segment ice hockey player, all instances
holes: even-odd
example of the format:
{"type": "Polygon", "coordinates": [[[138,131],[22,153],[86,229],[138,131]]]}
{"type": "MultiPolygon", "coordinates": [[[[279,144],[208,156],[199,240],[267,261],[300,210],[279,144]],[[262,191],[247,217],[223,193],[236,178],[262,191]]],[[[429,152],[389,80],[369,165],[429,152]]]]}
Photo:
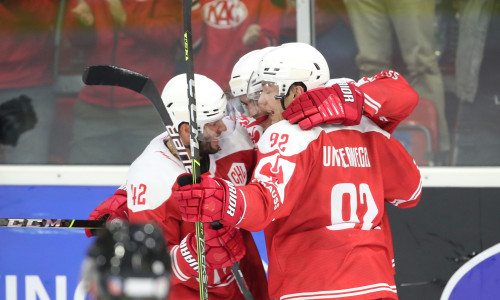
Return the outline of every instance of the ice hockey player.
{"type": "Polygon", "coordinates": [[[247,96],[248,84],[254,73],[256,74],[258,65],[264,54],[265,54],[276,47],[267,47],[262,49],[254,50],[242,56],[233,67],[229,83],[231,91],[231,98],[230,100],[234,102],[233,106],[238,107],[242,107],[244,114],[241,115],[240,122],[242,126],[246,127],[253,142],[256,143],[262,134],[265,128],[271,125],[271,120],[268,115],[258,104],[258,98],[254,99],[247,96]]]}
{"type": "MultiPolygon", "coordinates": [[[[339,114],[325,111],[332,102],[329,98],[342,97],[347,101],[357,102],[368,97],[382,101],[390,94],[419,99],[417,95],[398,73],[388,71],[366,80],[368,84],[384,80],[364,94],[355,83],[347,80],[330,87],[328,67],[323,56],[313,47],[299,43],[281,45],[265,55],[259,65],[259,77],[262,81],[262,92],[259,101],[271,115],[274,124],[267,128],[257,145],[258,159],[252,182],[245,187],[237,187],[223,179],[204,177],[200,184],[182,186],[173,196],[178,200],[183,219],[192,222],[198,221],[207,222],[218,220],[225,225],[254,231],[265,230],[269,261],[268,279],[270,299],[316,299],[397,299],[388,222],[384,221],[386,201],[401,208],[416,206],[420,198],[421,184],[420,173],[412,158],[398,141],[368,118],[362,117],[359,125],[345,126],[337,124],[317,126],[309,130],[300,129],[328,122],[339,114]],[[280,122],[282,111],[288,106],[294,109],[284,114],[302,125],[294,125],[285,120],[280,122]],[[311,101],[320,101],[319,109],[309,111],[311,101]],[[394,90],[382,89],[382,85],[393,86],[394,90]],[[289,105],[298,96],[299,102],[289,105]]],[[[386,122],[381,118],[377,122],[386,122]]]]}
{"type": "MultiPolygon", "coordinates": [[[[193,223],[181,221],[177,203],[171,196],[173,190],[177,189],[176,180],[177,176],[185,171],[183,164],[175,154],[166,132],[154,138],[141,155],[133,163],[128,171],[126,190],[119,190],[113,199],[107,199],[108,204],[95,209],[93,215],[127,218],[133,223],[154,221],[159,224],[165,234],[172,259],[172,285],[169,298],[174,299],[199,299],[199,287],[196,259],[196,243],[193,223]],[[124,210],[123,201],[124,194],[127,198],[126,210],[124,210]]],[[[209,299],[244,299],[229,267],[235,262],[239,262],[247,284],[255,299],[267,299],[267,280],[257,248],[250,233],[246,231],[228,227],[218,230],[213,230],[205,225],[206,255],[209,278],[209,299]]],[[[235,126],[226,112],[227,100],[221,88],[209,78],[195,73],[195,80],[197,96],[197,114],[199,129],[202,172],[215,169],[227,171],[231,167],[223,167],[224,162],[233,164],[237,158],[224,156],[217,160],[218,167],[209,156],[219,152],[219,137],[228,130],[226,126],[235,126]]],[[[179,128],[179,134],[184,145],[188,146],[190,135],[186,75],[180,74],[169,81],[163,90],[162,97],[175,126],[179,128]]],[[[216,171],[217,176],[227,175],[216,171]]],[[[246,164],[241,161],[239,167],[246,164]]],[[[240,174],[236,178],[240,180],[240,174]]]]}
{"type": "Polygon", "coordinates": [[[151,223],[139,224],[129,224],[125,222],[113,222],[105,229],[100,231],[97,237],[88,250],[81,267],[81,278],[85,288],[97,300],[121,299],[135,300],[166,300],[169,292],[171,275],[170,266],[170,259],[162,232],[158,227],[151,223]]]}
{"type": "MultiPolygon", "coordinates": [[[[153,220],[159,223],[166,236],[173,263],[173,277],[170,295],[171,299],[199,299],[199,288],[197,267],[196,242],[193,223],[183,222],[180,217],[177,202],[171,197],[172,191],[176,189],[176,177],[185,171],[184,166],[176,155],[165,132],[154,139],[130,167],[127,179],[127,204],[130,222],[141,222],[153,220]]],[[[266,278],[259,253],[250,232],[228,227],[218,230],[205,226],[206,254],[209,282],[209,299],[244,299],[229,267],[238,261],[247,283],[255,299],[267,299],[266,286],[266,278]]],[[[226,115],[227,100],[221,88],[209,78],[196,74],[195,81],[197,96],[197,117],[200,145],[202,173],[212,168],[208,155],[219,152],[219,138],[231,123],[231,118],[226,115]]],[[[162,98],[182,141],[186,146],[190,144],[189,138],[190,134],[186,74],[180,74],[170,80],[163,89],[162,98]]],[[[222,163],[225,159],[219,159],[217,163],[222,163]]],[[[232,158],[229,163],[235,163],[232,158]]]]}

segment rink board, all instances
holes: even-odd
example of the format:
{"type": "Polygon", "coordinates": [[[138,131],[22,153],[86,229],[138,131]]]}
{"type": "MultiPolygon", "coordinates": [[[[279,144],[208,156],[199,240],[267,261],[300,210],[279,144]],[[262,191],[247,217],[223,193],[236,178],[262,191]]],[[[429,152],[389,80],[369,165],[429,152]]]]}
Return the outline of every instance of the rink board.
{"type": "MultiPolygon", "coordinates": [[[[500,168],[468,167],[453,168],[449,167],[421,167],[423,194],[419,206],[408,210],[400,210],[388,205],[396,256],[396,280],[401,300],[439,299],[444,287],[440,282],[447,282],[464,261],[455,262],[449,258],[468,256],[471,252],[478,253],[500,242],[498,235],[500,202],[500,168]]],[[[78,288],[80,263],[91,240],[86,237],[82,229],[10,229],[0,227],[0,300],[84,300],[86,292],[78,288]]],[[[104,199],[108,197],[126,180],[128,166],[75,166],[1,165],[0,170],[0,218],[29,218],[86,219],[91,211],[104,199]]],[[[483,280],[469,281],[460,280],[456,288],[480,287],[487,288],[483,280]]],[[[254,236],[264,262],[268,262],[262,232],[254,236]]],[[[467,293],[450,290],[451,299],[462,299],[456,297],[467,293]]],[[[488,275],[488,279],[492,279],[498,287],[500,281],[488,275]]],[[[474,296],[483,292],[471,290],[474,296]]],[[[492,274],[500,274],[499,269],[492,274]]]]}
{"type": "Polygon", "coordinates": [[[500,299],[500,244],[496,244],[474,257],[458,269],[449,280],[441,296],[441,300],[458,300],[481,299],[500,299]]]}
{"type": "MultiPolygon", "coordinates": [[[[50,228],[52,229],[16,228],[0,227],[0,234],[0,299],[11,300],[76,300],[85,299],[86,293],[79,284],[80,264],[92,240],[86,237],[83,229],[50,228]]],[[[102,201],[114,193],[116,186],[50,186],[0,185],[0,218],[35,218],[58,219],[86,219],[91,211],[102,201]]],[[[263,259],[267,263],[263,234],[261,232],[253,234],[263,259]]]]}

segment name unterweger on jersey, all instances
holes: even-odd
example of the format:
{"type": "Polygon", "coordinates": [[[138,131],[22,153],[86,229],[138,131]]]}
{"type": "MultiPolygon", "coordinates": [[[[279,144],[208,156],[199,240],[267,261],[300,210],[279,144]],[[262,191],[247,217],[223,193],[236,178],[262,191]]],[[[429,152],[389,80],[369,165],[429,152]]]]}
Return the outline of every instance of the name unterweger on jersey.
{"type": "Polygon", "coordinates": [[[332,146],[323,146],[323,165],[327,167],[333,167],[337,166],[346,168],[347,167],[371,167],[368,151],[366,147],[345,147],[337,149],[332,146]]]}

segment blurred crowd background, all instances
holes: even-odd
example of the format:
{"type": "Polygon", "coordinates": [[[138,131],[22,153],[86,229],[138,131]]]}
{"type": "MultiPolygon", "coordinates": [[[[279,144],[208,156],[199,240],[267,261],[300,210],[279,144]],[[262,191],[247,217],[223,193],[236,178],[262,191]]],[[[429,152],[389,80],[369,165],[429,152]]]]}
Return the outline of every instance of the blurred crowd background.
{"type": "MultiPolygon", "coordinates": [[[[0,0],[0,90],[0,164],[72,164],[111,165],[132,163],[152,137],[164,130],[162,122],[148,100],[141,95],[119,87],[84,86],[81,76],[86,66],[103,64],[124,67],[150,76],[161,91],[168,80],[177,74],[185,72],[182,12],[182,0],[0,0]]],[[[385,69],[393,69],[402,74],[420,95],[419,106],[394,134],[422,166],[499,166],[500,160],[497,149],[500,144],[500,74],[500,2],[493,0],[314,0],[312,8],[314,24],[312,43],[328,60],[332,78],[345,77],[356,79],[373,75],[385,69]]],[[[194,0],[192,18],[195,72],[210,77],[227,91],[232,67],[240,57],[251,50],[297,40],[297,2],[291,0],[194,0]]]]}

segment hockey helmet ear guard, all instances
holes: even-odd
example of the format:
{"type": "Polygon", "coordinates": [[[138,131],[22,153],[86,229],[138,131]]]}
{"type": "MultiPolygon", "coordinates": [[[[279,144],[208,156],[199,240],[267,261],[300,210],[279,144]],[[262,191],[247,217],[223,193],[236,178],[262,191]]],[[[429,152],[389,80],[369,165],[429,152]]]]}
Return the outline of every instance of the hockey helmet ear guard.
{"type": "Polygon", "coordinates": [[[251,76],[248,82],[247,93],[247,97],[249,100],[258,101],[263,90],[262,83],[262,81],[259,75],[258,71],[254,71],[251,76]]]}
{"type": "Polygon", "coordinates": [[[248,110],[247,112],[246,104],[242,102],[241,98],[243,97],[239,96],[237,97],[232,97],[228,102],[228,103],[230,102],[231,104],[237,112],[247,115],[248,115],[248,110]]]}

